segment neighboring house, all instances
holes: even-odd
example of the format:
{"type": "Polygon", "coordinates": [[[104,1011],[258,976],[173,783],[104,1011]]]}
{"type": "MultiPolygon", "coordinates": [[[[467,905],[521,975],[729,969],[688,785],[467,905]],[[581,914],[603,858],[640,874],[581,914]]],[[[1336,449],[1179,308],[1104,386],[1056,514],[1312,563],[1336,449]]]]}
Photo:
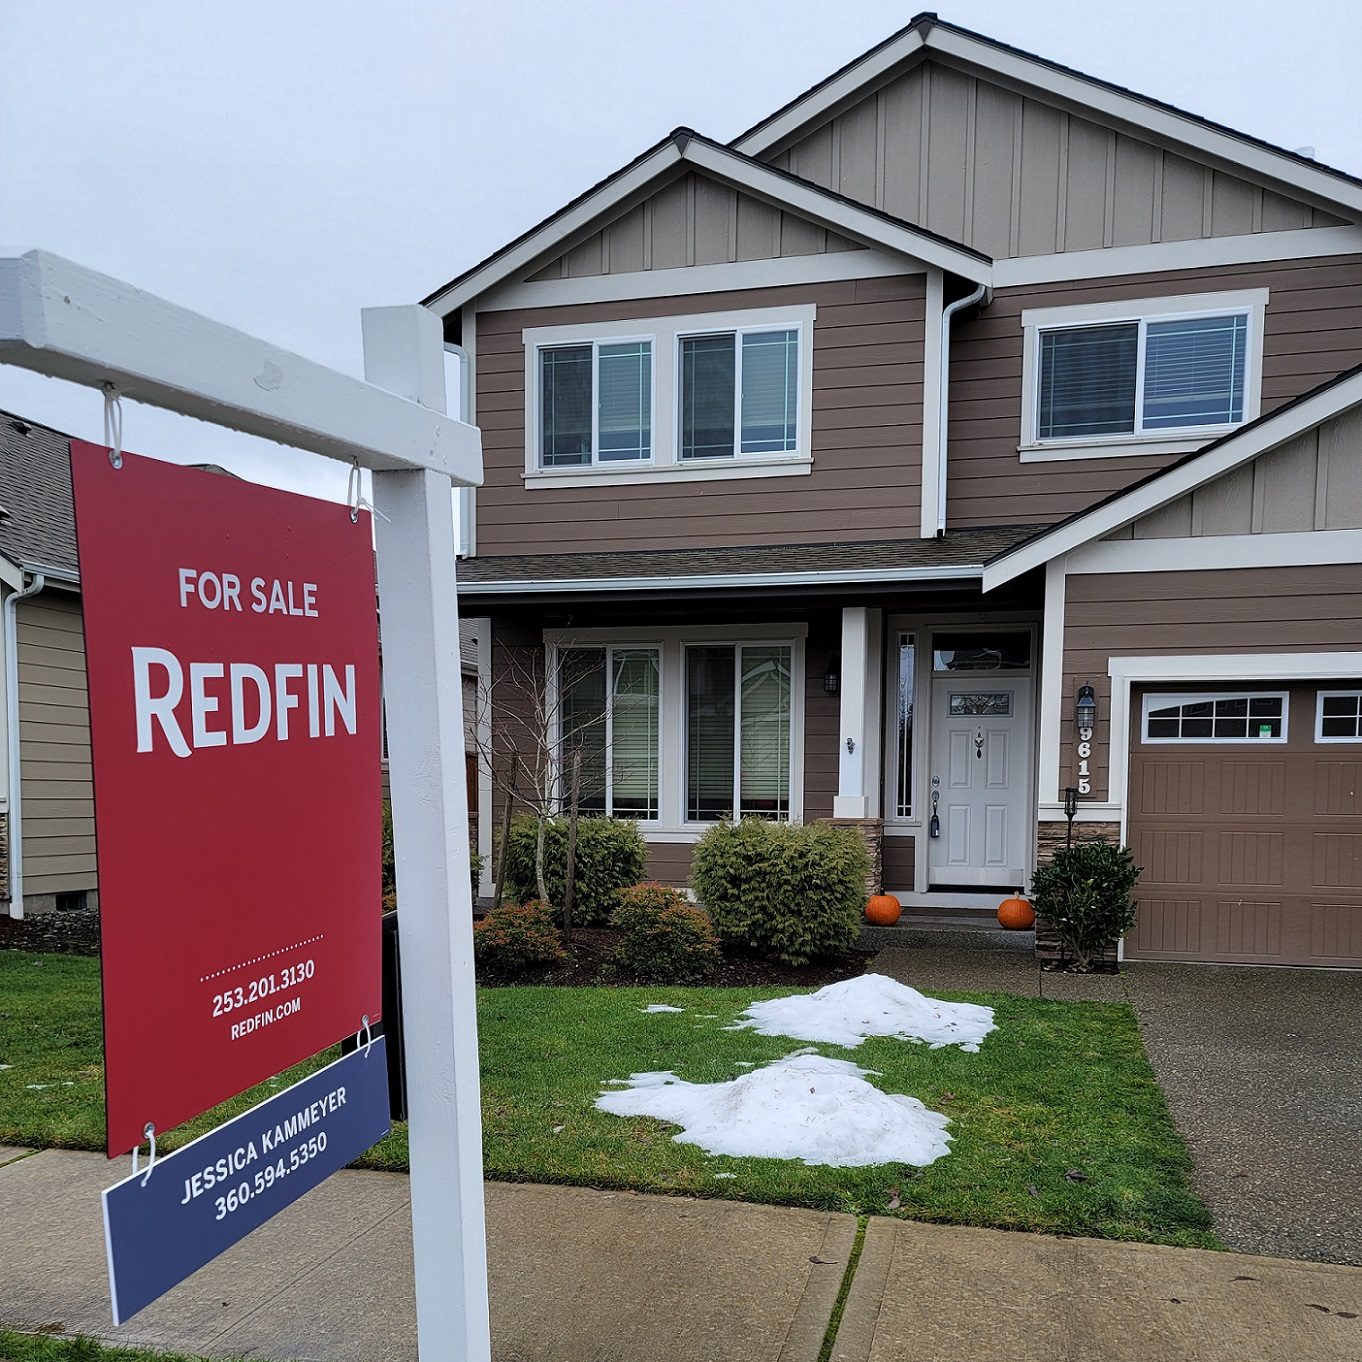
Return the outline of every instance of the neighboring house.
{"type": "MultiPolygon", "coordinates": [[[[883,887],[934,911],[993,905],[1065,837],[1065,792],[1075,791],[1076,835],[1126,840],[1145,869],[1130,957],[1362,966],[1362,182],[1303,157],[925,15],[726,146],[681,129],[426,300],[468,355],[486,468],[460,582],[465,612],[479,617],[479,663],[502,726],[521,721],[502,684],[509,668],[538,668],[557,714],[606,704],[609,733],[587,753],[604,810],[639,818],[657,878],[684,884],[695,839],[730,810],[781,818],[854,820],[876,849],[883,887]],[[596,691],[560,686],[565,659],[593,663],[596,691]]],[[[489,851],[499,783],[480,773],[481,848],[489,851]]]]}
{"type": "MultiPolygon", "coordinates": [[[[11,913],[18,898],[25,913],[97,907],[98,886],[83,632],[72,499],[68,435],[0,410],[0,632],[4,661],[0,678],[0,889],[11,913]]],[[[477,690],[477,656],[474,626],[465,621],[461,633],[466,750],[472,762],[477,690]]]]}

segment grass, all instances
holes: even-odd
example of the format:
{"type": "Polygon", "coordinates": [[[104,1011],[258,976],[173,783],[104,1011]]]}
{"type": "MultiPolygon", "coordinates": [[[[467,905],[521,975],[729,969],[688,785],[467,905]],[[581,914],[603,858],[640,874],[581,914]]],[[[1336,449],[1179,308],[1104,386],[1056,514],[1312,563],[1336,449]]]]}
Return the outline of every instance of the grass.
{"type": "MultiPolygon", "coordinates": [[[[789,989],[577,988],[485,989],[480,996],[485,1167],[492,1178],[635,1189],[936,1221],[1216,1248],[1205,1208],[1190,1189],[1190,1164],[1142,1047],[1133,1013],[1124,1004],[1047,1002],[998,994],[958,995],[996,1007],[999,1026],[976,1055],[872,1038],[853,1051],[825,1045],[816,1048],[881,1073],[874,1081],[888,1091],[909,1093],[952,1118],[953,1152],[924,1170],[894,1164],[841,1170],[780,1160],[718,1157],[672,1139],[673,1130],[653,1120],[612,1117],[592,1107],[604,1080],[667,1068],[692,1081],[723,1081],[790,1052],[799,1042],[722,1029],[753,999],[789,993],[789,989]],[[658,1000],[686,1008],[682,1014],[644,1015],[639,1008],[658,1000]]],[[[0,1142],[98,1149],[103,1136],[97,965],[89,960],[0,952],[0,1060],[15,1067],[0,1073],[0,1142]]],[[[325,1060],[321,1057],[167,1136],[162,1147],[173,1147],[325,1060]]],[[[400,1126],[361,1160],[369,1168],[405,1169],[406,1131],[400,1126]]]]}
{"type": "Polygon", "coordinates": [[[108,1347],[86,1337],[69,1337],[15,1332],[0,1330],[0,1362],[203,1362],[177,1353],[173,1355],[136,1348],[108,1347]]]}

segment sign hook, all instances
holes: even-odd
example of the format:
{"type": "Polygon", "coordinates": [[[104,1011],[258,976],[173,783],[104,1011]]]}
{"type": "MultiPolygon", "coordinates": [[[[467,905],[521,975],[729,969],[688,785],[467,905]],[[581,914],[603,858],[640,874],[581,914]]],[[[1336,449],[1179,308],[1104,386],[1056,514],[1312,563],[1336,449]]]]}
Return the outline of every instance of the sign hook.
{"type": "MultiPolygon", "coordinates": [[[[156,1162],[156,1143],[155,1128],[153,1124],[149,1122],[144,1126],[143,1134],[149,1142],[150,1146],[147,1166],[141,1184],[144,1188],[150,1178],[156,1162]]],[[[134,1176],[138,1175],[140,1144],[132,1150],[132,1172],[134,1176]]]]}
{"type": "Polygon", "coordinates": [[[121,397],[113,383],[105,381],[101,386],[104,400],[104,440],[109,449],[109,460],[113,468],[120,469],[123,465],[123,414],[121,404],[121,397]]]}

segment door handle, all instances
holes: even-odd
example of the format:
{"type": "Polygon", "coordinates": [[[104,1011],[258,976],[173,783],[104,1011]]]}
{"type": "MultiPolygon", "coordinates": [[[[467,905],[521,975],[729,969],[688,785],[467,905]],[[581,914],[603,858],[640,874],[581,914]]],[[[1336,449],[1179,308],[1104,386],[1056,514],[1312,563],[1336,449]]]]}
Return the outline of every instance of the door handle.
{"type": "MultiPolygon", "coordinates": [[[[931,796],[932,810],[929,823],[929,837],[935,839],[940,837],[940,822],[937,810],[939,801],[939,789],[933,788],[931,796]]],[[[933,777],[933,786],[939,785],[939,777],[933,777]]]]}

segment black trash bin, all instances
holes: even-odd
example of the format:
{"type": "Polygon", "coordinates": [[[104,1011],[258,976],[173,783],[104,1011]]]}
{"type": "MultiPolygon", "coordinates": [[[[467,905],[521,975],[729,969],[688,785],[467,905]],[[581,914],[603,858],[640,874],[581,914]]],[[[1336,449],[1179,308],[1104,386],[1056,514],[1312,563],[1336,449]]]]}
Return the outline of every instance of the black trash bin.
{"type": "MultiPolygon", "coordinates": [[[[405,1120],[407,1116],[407,1089],[401,1001],[400,952],[397,912],[383,913],[382,922],[381,1004],[383,1021],[373,1027],[373,1034],[386,1036],[390,1114],[393,1120],[405,1120]]],[[[349,1053],[360,1047],[359,1037],[351,1036],[342,1042],[342,1053],[349,1053]]]]}

